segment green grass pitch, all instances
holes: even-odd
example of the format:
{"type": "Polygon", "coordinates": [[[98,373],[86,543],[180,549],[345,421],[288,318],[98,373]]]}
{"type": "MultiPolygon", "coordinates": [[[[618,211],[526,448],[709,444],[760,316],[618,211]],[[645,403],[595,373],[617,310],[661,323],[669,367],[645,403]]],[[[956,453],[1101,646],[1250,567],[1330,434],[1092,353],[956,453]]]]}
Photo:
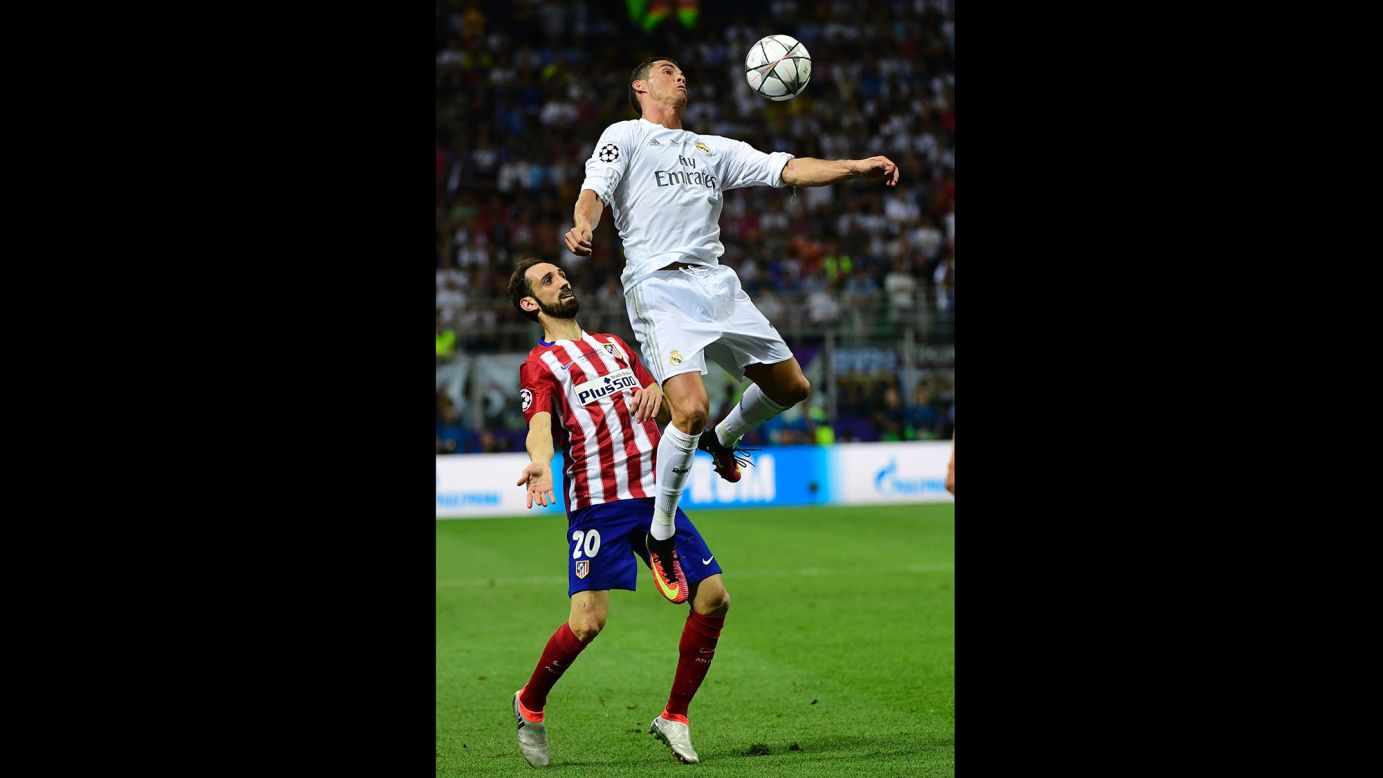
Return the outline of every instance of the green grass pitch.
{"type": "MultiPolygon", "coordinates": [[[[553,689],[546,709],[553,773],[576,775],[789,775],[954,776],[954,503],[894,506],[842,506],[693,512],[691,517],[722,564],[732,604],[713,665],[688,712],[700,765],[681,765],[646,730],[665,703],[678,656],[678,642],[687,611],[656,596],[648,570],[640,565],[639,592],[613,591],[608,625],[553,689]]],[[[437,521],[436,534],[436,775],[532,775],[517,746],[509,698],[529,677],[549,636],[567,618],[565,517],[437,521]]]]}

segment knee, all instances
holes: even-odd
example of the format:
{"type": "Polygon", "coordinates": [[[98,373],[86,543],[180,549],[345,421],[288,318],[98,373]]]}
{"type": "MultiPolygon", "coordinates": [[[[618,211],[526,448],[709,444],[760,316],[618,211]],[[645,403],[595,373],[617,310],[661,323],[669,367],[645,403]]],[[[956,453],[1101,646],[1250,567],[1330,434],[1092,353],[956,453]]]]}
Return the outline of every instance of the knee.
{"type": "Polygon", "coordinates": [[[730,605],[730,597],[727,591],[722,588],[717,592],[709,596],[703,601],[699,603],[703,612],[702,615],[714,617],[724,617],[728,612],[730,605]]]}
{"type": "Polygon", "coordinates": [[[573,634],[583,643],[590,643],[601,631],[605,623],[605,619],[594,614],[580,614],[572,617],[569,621],[569,627],[573,634]]]}
{"type": "Polygon", "coordinates": [[[799,374],[795,379],[781,386],[779,390],[784,395],[780,398],[773,398],[781,405],[789,408],[803,402],[809,397],[811,389],[810,381],[803,375],[799,374]]]}
{"type": "Polygon", "coordinates": [[[704,405],[680,409],[673,409],[672,419],[677,428],[690,435],[700,434],[705,428],[708,415],[708,408],[704,405]]]}

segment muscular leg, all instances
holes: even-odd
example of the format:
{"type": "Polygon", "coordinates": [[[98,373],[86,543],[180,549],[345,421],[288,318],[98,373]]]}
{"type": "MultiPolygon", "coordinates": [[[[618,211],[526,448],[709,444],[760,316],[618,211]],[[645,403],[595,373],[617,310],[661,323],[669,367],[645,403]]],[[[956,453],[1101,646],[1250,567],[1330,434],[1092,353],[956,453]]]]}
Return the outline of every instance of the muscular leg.
{"type": "Polygon", "coordinates": [[[685,723],[689,705],[709,670],[731,600],[723,584],[722,575],[716,573],[692,586],[691,611],[685,624],[679,645],[679,660],[669,699],[662,717],[685,723]]]}
{"type": "Polygon", "coordinates": [[[522,690],[519,700],[524,714],[534,721],[542,721],[542,712],[551,689],[584,649],[599,633],[606,622],[609,606],[609,591],[578,591],[572,595],[569,619],[550,638],[529,681],[522,690]]]}
{"type": "Polygon", "coordinates": [[[698,440],[704,429],[709,411],[709,400],[701,376],[697,371],[675,375],[663,383],[664,402],[670,407],[671,421],[666,428],[658,447],[656,473],[656,491],[653,518],[649,529],[655,540],[666,540],[674,534],[673,519],[690,471],[698,440]]]}
{"type": "Polygon", "coordinates": [[[689,372],[676,375],[666,380],[662,387],[665,403],[669,405],[672,423],[682,432],[689,435],[698,435],[703,431],[709,412],[709,400],[701,374],[697,372],[689,372]]]}
{"type": "Polygon", "coordinates": [[[738,403],[716,427],[717,440],[724,446],[732,447],[751,429],[776,416],[807,398],[810,393],[810,383],[803,373],[795,357],[773,364],[754,363],[745,367],[745,373],[754,383],[746,390],[738,403]]]}

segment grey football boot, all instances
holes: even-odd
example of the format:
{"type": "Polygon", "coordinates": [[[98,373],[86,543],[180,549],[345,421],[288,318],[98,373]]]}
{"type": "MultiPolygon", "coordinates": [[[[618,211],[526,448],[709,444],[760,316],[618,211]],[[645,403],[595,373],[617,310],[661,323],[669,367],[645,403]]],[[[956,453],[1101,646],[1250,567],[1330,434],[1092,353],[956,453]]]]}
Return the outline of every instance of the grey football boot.
{"type": "Polygon", "coordinates": [[[535,767],[543,767],[550,764],[550,753],[545,728],[545,722],[531,722],[525,719],[519,709],[519,697],[521,690],[515,692],[512,702],[513,711],[516,720],[518,741],[522,754],[529,764],[535,767]]]}
{"type": "Polygon", "coordinates": [[[699,763],[699,758],[692,745],[689,730],[689,725],[664,718],[660,715],[652,721],[649,732],[669,747],[676,758],[683,763],[694,764],[699,763]]]}

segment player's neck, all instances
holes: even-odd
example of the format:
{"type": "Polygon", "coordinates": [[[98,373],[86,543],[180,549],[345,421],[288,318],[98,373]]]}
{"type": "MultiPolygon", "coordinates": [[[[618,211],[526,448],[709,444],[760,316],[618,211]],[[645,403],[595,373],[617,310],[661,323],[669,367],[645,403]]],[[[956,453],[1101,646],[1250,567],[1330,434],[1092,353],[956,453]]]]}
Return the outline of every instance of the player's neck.
{"type": "Polygon", "coordinates": [[[582,329],[575,319],[556,319],[543,316],[544,340],[548,342],[553,342],[559,340],[576,340],[581,338],[582,329]]]}
{"type": "Polygon", "coordinates": [[[677,130],[683,129],[682,124],[682,110],[674,106],[646,106],[642,118],[647,121],[660,125],[668,129],[677,130]]]}

